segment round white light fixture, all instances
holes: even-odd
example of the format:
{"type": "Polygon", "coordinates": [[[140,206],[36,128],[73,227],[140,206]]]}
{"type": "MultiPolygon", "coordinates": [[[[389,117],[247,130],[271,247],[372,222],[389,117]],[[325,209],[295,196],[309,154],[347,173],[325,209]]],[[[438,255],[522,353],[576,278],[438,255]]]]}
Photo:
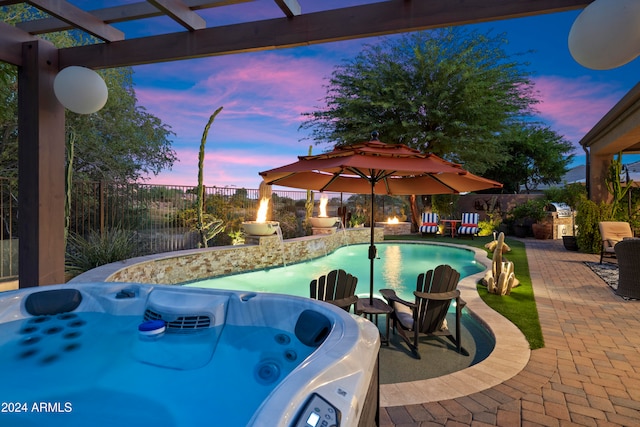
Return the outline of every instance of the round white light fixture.
{"type": "Polygon", "coordinates": [[[568,44],[571,55],[579,63],[588,68],[598,70],[606,70],[621,66],[636,58],[640,53],[640,0],[595,0],[584,9],[576,19],[569,33],[568,44]]]}
{"type": "Polygon", "coordinates": [[[108,96],[108,90],[106,84],[100,75],[95,71],[85,67],[75,66],[69,66],[60,71],[55,78],[53,87],[55,95],[61,104],[69,110],[79,114],[90,114],[98,111],[106,104],[108,96]]]}

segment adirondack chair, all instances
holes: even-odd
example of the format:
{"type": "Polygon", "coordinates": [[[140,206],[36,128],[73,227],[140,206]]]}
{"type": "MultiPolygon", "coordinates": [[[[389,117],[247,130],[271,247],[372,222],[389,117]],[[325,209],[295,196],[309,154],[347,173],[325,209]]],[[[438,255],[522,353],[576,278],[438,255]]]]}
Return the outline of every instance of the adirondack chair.
{"type": "Polygon", "coordinates": [[[456,289],[460,277],[459,273],[448,265],[440,265],[434,269],[418,275],[414,302],[405,301],[397,296],[395,291],[391,289],[381,289],[380,293],[394,310],[391,316],[393,328],[408,345],[414,356],[419,359],[418,345],[420,336],[445,336],[454,344],[457,351],[465,356],[469,353],[461,346],[460,327],[461,313],[465,303],[460,297],[460,292],[456,289]],[[456,300],[456,314],[455,337],[446,324],[446,315],[452,300],[456,300]]]}
{"type": "Polygon", "coordinates": [[[354,308],[359,298],[355,294],[358,278],[341,269],[334,270],[310,282],[310,298],[325,301],[349,311],[353,304],[354,308]]]}

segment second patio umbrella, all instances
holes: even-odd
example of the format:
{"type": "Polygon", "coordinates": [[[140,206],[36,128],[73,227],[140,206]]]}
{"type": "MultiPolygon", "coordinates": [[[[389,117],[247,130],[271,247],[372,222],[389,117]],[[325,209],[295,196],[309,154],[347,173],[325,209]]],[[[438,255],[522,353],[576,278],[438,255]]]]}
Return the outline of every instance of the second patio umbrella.
{"type": "Polygon", "coordinates": [[[500,183],[477,176],[463,169],[460,165],[449,162],[433,154],[426,154],[402,144],[388,144],[375,140],[347,146],[336,146],[333,151],[317,155],[307,156],[300,156],[297,162],[259,173],[267,185],[271,184],[311,190],[371,194],[370,244],[368,256],[370,260],[370,304],[373,304],[375,246],[374,241],[374,195],[453,194],[502,187],[500,183]]]}

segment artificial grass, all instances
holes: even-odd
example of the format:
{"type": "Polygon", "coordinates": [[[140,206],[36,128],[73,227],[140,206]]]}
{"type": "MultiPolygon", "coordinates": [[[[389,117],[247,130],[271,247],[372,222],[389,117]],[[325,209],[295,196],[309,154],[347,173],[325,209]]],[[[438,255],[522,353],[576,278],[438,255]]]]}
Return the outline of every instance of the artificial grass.
{"type": "MultiPolygon", "coordinates": [[[[544,347],[544,343],[531,281],[524,242],[507,238],[505,241],[512,250],[504,255],[508,260],[514,263],[515,274],[520,283],[519,287],[513,288],[510,295],[501,296],[488,293],[486,287],[479,283],[477,287],[480,297],[493,309],[507,318],[521,330],[529,343],[531,349],[536,349],[544,347]]],[[[413,240],[449,243],[471,246],[483,249],[485,244],[493,240],[493,236],[479,237],[472,239],[464,239],[439,236],[438,237],[414,235],[405,235],[401,236],[387,236],[384,240],[413,240]]],[[[492,253],[487,254],[492,258],[492,253]]]]}

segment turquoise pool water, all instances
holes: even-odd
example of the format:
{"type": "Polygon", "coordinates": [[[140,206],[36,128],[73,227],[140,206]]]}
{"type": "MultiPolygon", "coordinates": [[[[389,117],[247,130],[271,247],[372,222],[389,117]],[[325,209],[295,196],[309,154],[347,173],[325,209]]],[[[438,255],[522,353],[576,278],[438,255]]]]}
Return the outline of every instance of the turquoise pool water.
{"type": "MultiPolygon", "coordinates": [[[[304,262],[275,268],[209,279],[185,284],[185,286],[278,293],[308,297],[310,281],[335,269],[342,269],[358,277],[357,295],[366,298],[369,294],[369,275],[370,263],[368,257],[368,244],[359,244],[340,248],[327,256],[304,262]]],[[[461,273],[461,278],[483,271],[484,267],[474,261],[475,252],[461,248],[441,245],[410,243],[376,243],[379,259],[375,259],[374,278],[374,290],[379,298],[377,291],[384,288],[394,289],[404,299],[412,300],[418,274],[434,268],[441,264],[448,264],[461,273]]]]}

